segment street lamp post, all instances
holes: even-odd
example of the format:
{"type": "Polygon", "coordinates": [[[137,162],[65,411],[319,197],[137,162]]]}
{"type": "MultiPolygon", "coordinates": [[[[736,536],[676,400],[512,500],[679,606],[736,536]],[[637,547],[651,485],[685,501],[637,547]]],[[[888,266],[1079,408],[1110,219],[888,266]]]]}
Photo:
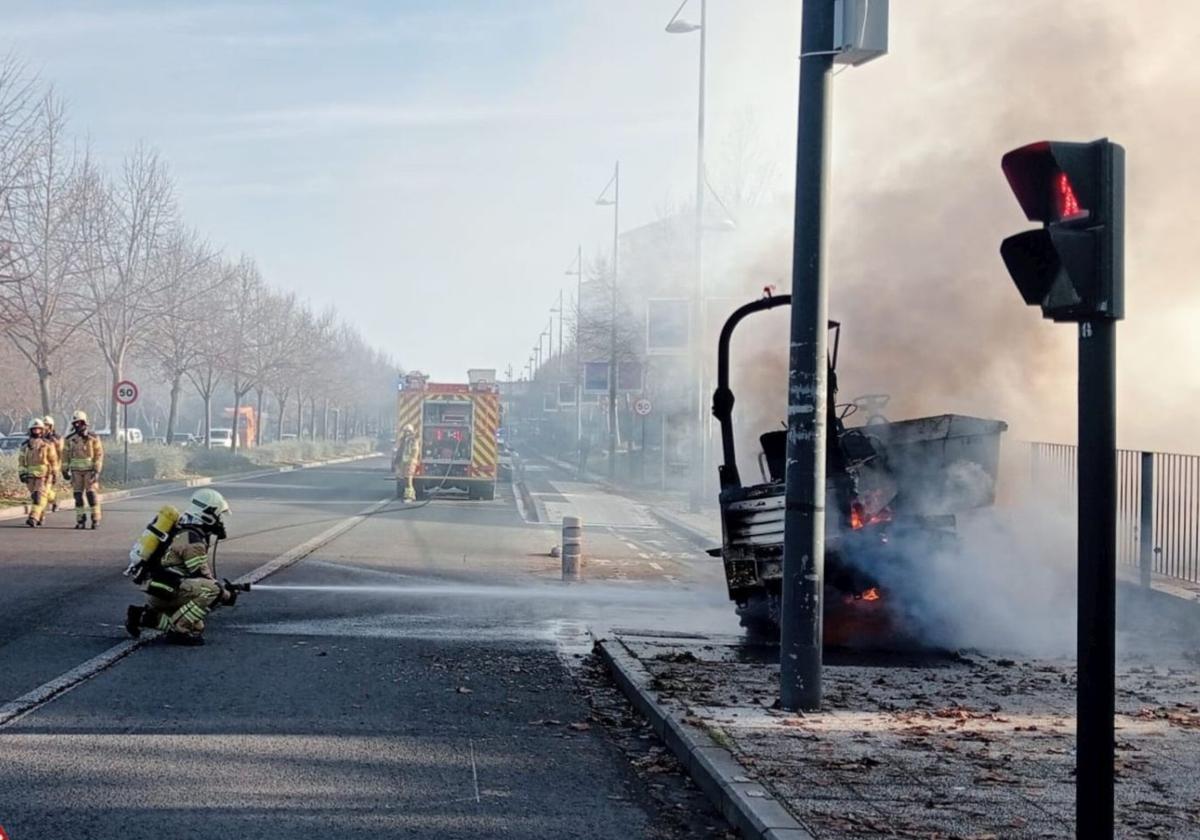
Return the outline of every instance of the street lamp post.
{"type": "Polygon", "coordinates": [[[615,462],[617,442],[617,417],[616,406],[618,369],[617,360],[617,292],[619,272],[619,161],[616,161],[614,174],[608,185],[614,189],[611,200],[605,197],[608,190],[607,186],[595,203],[604,206],[611,205],[614,211],[613,220],[613,247],[610,310],[610,338],[608,380],[609,388],[608,422],[609,426],[608,465],[608,477],[610,481],[615,480],[615,462]]]}
{"type": "Polygon", "coordinates": [[[707,0],[700,0],[700,24],[693,24],[678,17],[689,0],[683,0],[664,30],[672,34],[684,34],[699,30],[699,79],[694,236],[694,257],[695,279],[692,297],[689,345],[693,384],[695,388],[691,467],[691,479],[689,483],[689,508],[693,513],[699,510],[704,488],[706,453],[706,436],[704,432],[706,423],[704,370],[700,342],[704,326],[703,227],[705,191],[704,161],[707,11],[707,0]]]}
{"type": "Polygon", "coordinates": [[[575,370],[575,386],[576,418],[577,424],[576,435],[577,443],[582,437],[582,393],[581,380],[582,360],[581,356],[582,332],[582,251],[582,244],[577,246],[576,268],[573,272],[569,269],[564,273],[568,275],[574,274],[577,280],[575,338],[576,361],[575,370]]]}

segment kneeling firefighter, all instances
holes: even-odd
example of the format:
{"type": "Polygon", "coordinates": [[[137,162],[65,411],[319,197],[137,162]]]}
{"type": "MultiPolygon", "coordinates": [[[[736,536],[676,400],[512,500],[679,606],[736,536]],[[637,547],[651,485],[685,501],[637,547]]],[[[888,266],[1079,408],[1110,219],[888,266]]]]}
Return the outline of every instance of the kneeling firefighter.
{"type": "Polygon", "coordinates": [[[165,631],[168,641],[178,644],[193,645],[203,644],[204,618],[217,604],[233,606],[239,592],[248,590],[249,586],[216,580],[209,563],[209,545],[227,537],[222,517],[231,511],[220,492],[206,488],[195,492],[183,514],[168,505],[163,507],[133,547],[125,574],[133,577],[134,583],[144,587],[147,597],[146,606],[130,605],[127,610],[125,628],[132,637],[139,637],[142,627],[165,631]]]}

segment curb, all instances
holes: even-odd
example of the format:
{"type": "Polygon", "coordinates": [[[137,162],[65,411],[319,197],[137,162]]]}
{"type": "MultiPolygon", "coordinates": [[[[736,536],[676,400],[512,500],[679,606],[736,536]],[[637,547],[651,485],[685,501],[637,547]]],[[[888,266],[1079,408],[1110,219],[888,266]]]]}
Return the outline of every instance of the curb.
{"type": "Polygon", "coordinates": [[[799,822],[761,785],[751,780],[731,752],[718,744],[703,730],[680,721],[658,702],[649,686],[650,676],[637,660],[619,640],[600,639],[595,646],[622,691],[687,770],[692,779],[709,797],[729,822],[746,838],[760,838],[764,840],[815,840],[814,836],[799,822]]]}
{"type": "MultiPolygon", "coordinates": [[[[151,496],[220,483],[231,483],[276,475],[298,470],[340,464],[377,457],[382,457],[383,453],[370,453],[365,455],[343,456],[338,458],[296,465],[287,465],[244,473],[237,473],[220,476],[202,477],[177,481],[153,484],[138,488],[100,493],[101,503],[108,504],[114,502],[151,496]]],[[[20,505],[14,505],[11,509],[0,510],[0,521],[24,518],[28,515],[20,505]]],[[[59,502],[58,509],[62,511],[75,509],[74,501],[70,498],[59,502]]]]}
{"type": "Polygon", "coordinates": [[[708,534],[696,528],[692,525],[671,514],[652,505],[648,505],[647,510],[665,526],[680,532],[691,541],[705,550],[720,546],[722,542],[720,534],[708,534]]]}

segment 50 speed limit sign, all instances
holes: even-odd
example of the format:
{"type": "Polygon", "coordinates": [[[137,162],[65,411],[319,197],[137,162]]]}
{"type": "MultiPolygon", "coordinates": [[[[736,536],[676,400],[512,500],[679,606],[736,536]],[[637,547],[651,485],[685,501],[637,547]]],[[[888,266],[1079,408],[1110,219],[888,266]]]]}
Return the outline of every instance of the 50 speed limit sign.
{"type": "Polygon", "coordinates": [[[650,414],[652,410],[652,405],[649,399],[641,398],[634,403],[633,409],[635,413],[640,416],[646,416],[650,414]]]}
{"type": "Polygon", "coordinates": [[[114,395],[116,400],[119,404],[127,406],[133,403],[137,400],[139,392],[136,384],[128,380],[123,380],[118,382],[114,389],[114,395]]]}

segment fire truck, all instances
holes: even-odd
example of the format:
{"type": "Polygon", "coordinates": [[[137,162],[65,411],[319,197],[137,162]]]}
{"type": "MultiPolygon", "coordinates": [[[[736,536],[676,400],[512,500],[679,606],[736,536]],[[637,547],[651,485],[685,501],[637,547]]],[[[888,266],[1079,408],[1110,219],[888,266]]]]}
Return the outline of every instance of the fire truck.
{"type": "MultiPolygon", "coordinates": [[[[418,499],[426,499],[431,492],[455,489],[465,491],[471,499],[492,500],[495,496],[498,467],[497,433],[500,426],[499,390],[493,369],[473,369],[468,371],[468,383],[434,383],[419,371],[405,375],[399,385],[397,409],[397,435],[411,423],[420,441],[420,458],[413,484],[418,499]]],[[[402,493],[404,480],[397,474],[397,492],[402,493]]]]}

